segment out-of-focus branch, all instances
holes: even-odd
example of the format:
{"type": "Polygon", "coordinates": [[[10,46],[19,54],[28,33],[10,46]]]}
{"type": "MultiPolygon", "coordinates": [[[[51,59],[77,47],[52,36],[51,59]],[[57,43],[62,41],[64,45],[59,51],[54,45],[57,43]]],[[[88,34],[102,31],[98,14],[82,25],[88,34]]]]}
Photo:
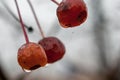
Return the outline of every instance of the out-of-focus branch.
{"type": "Polygon", "coordinates": [[[0,80],[8,80],[1,66],[0,64],[0,80]]]}
{"type": "MultiPolygon", "coordinates": [[[[14,19],[20,23],[20,21],[11,10],[7,5],[6,3],[2,1],[3,6],[4,6],[9,13],[14,19]]],[[[33,32],[34,29],[30,26],[28,26],[25,24],[23,25],[26,27],[29,32],[33,32]]]]}
{"type": "Polygon", "coordinates": [[[92,6],[94,10],[93,9],[94,18],[96,19],[93,20],[94,22],[93,26],[95,27],[93,28],[94,30],[93,29],[95,40],[95,42],[98,48],[99,59],[102,70],[107,69],[108,65],[107,61],[106,52],[107,48],[106,50],[106,38],[104,37],[108,37],[107,33],[106,22],[103,12],[105,11],[103,11],[101,5],[102,7],[102,0],[94,0],[96,1],[92,2],[92,6]]]}
{"type": "Polygon", "coordinates": [[[0,59],[0,80],[8,80],[8,76],[5,75],[7,75],[4,71],[1,63],[2,61],[1,60],[1,56],[0,59]]]}
{"type": "Polygon", "coordinates": [[[102,70],[100,72],[102,71],[102,75],[104,75],[106,79],[107,80],[120,80],[119,78],[119,74],[120,70],[119,71],[120,65],[120,64],[119,64],[114,67],[110,67],[108,64],[106,55],[107,51],[107,50],[106,46],[107,48],[109,44],[110,46],[109,38],[110,38],[107,32],[106,23],[105,14],[104,16],[104,11],[101,6],[102,6],[102,0],[95,0],[92,5],[94,9],[93,14],[94,12],[94,19],[95,17],[94,22],[94,30],[95,42],[98,48],[99,54],[99,61],[100,59],[101,63],[100,62],[102,70]]]}

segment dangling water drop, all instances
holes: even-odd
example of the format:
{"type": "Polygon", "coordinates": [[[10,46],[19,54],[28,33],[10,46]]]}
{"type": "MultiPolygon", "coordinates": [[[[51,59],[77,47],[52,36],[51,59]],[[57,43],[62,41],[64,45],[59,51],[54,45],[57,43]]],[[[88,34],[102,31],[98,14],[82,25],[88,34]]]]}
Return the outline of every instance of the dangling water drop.
{"type": "Polygon", "coordinates": [[[22,68],[23,71],[27,73],[33,72],[31,71],[33,70],[29,70],[22,68]]]}
{"type": "Polygon", "coordinates": [[[44,66],[47,67],[51,65],[51,64],[48,63],[44,66]]]}

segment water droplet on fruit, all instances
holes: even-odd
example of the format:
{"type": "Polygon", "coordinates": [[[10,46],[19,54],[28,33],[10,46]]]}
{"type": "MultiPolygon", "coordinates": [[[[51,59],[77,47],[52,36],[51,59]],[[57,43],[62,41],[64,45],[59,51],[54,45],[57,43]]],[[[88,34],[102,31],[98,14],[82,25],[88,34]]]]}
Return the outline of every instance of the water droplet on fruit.
{"type": "Polygon", "coordinates": [[[49,63],[45,65],[47,66],[44,67],[47,67],[51,65],[49,63]]]}
{"type": "Polygon", "coordinates": [[[29,70],[22,68],[24,72],[29,73],[33,70],[29,70]]]}

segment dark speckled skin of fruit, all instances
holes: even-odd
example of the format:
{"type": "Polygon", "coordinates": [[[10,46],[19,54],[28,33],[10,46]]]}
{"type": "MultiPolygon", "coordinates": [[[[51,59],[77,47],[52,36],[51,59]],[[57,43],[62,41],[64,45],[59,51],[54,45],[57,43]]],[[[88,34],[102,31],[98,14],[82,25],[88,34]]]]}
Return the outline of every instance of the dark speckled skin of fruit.
{"type": "Polygon", "coordinates": [[[56,12],[60,25],[65,28],[74,27],[81,25],[82,23],[86,21],[87,17],[87,9],[86,5],[83,0],[62,0],[62,1],[59,5],[57,9],[57,12],[56,12]]]}
{"type": "Polygon", "coordinates": [[[25,44],[20,47],[18,51],[18,57],[17,55],[19,65],[24,69],[29,70],[34,70],[38,68],[46,65],[47,63],[47,59],[44,49],[42,48],[43,47],[38,44],[31,42],[26,44],[25,44]]]}
{"type": "Polygon", "coordinates": [[[44,38],[38,42],[40,43],[38,44],[42,45],[43,49],[44,48],[47,58],[48,61],[46,62],[51,63],[53,63],[59,60],[64,56],[65,52],[65,46],[64,45],[58,38],[54,37],[48,37],[44,38]]]}

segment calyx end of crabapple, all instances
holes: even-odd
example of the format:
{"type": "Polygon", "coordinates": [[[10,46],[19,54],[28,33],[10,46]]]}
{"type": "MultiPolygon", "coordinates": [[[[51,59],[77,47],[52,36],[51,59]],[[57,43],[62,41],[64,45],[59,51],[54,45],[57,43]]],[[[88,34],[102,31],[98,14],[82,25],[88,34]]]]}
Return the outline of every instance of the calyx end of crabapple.
{"type": "Polygon", "coordinates": [[[34,70],[42,66],[38,64],[33,66],[29,69],[31,70],[34,70]]]}

